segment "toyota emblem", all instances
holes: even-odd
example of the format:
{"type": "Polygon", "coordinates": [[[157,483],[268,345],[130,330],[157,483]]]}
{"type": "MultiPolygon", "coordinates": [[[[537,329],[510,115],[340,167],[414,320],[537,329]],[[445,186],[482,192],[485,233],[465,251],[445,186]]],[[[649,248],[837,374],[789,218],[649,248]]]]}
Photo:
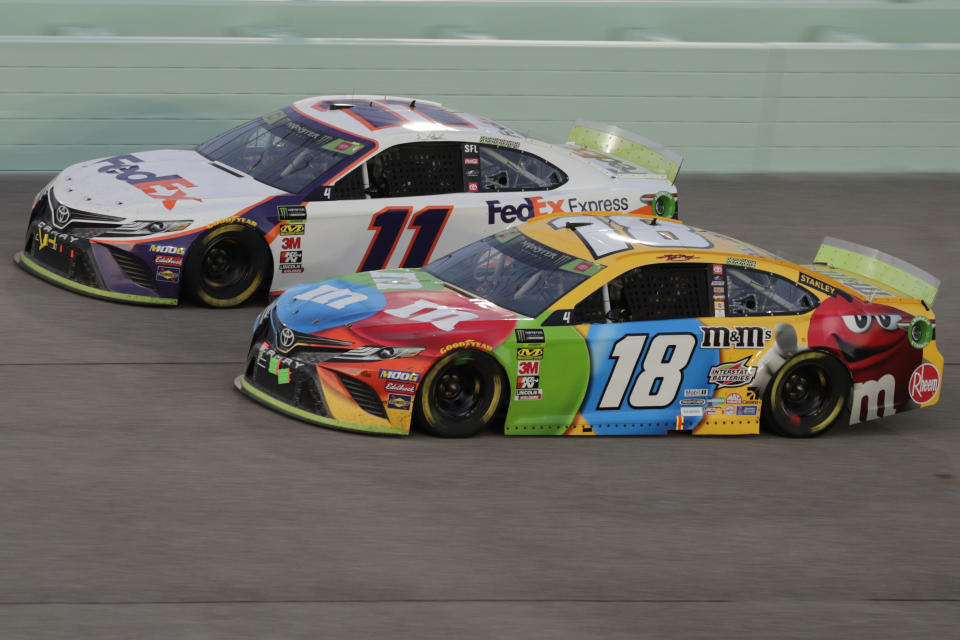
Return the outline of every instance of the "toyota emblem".
{"type": "Polygon", "coordinates": [[[295,339],[295,335],[293,331],[289,328],[284,327],[279,334],[279,345],[284,349],[289,349],[294,343],[295,339]]]}
{"type": "Polygon", "coordinates": [[[56,208],[54,219],[54,223],[58,228],[62,228],[69,222],[70,216],[70,211],[65,205],[61,205],[56,208]]]}

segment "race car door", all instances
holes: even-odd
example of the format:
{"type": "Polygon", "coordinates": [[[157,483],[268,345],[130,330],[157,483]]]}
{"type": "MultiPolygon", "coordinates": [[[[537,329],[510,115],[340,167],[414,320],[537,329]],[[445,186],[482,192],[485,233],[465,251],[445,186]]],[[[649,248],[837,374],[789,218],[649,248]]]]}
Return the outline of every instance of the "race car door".
{"type": "Polygon", "coordinates": [[[701,348],[703,317],[715,314],[709,296],[710,285],[708,265],[697,263],[667,263],[643,266],[626,272],[588,296],[574,308],[573,323],[589,325],[586,336],[590,358],[590,381],[580,413],[596,434],[663,434],[669,431],[695,427],[703,415],[707,397],[711,394],[707,381],[710,369],[718,363],[718,350],[701,348]]]}
{"type": "Polygon", "coordinates": [[[329,277],[348,272],[400,267],[418,267],[439,256],[537,214],[538,195],[564,184],[566,176],[557,168],[534,155],[513,149],[462,142],[431,141],[397,145],[385,150],[350,172],[331,187],[320,187],[307,196],[307,223],[289,229],[302,235],[277,240],[281,245],[275,248],[278,264],[272,289],[276,291],[304,278],[329,277]]]}

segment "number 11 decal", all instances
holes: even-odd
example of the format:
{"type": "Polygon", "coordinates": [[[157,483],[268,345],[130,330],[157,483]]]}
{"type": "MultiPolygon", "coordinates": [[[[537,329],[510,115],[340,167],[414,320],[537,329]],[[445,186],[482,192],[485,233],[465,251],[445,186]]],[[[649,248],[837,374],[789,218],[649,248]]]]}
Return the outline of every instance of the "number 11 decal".
{"type": "Polygon", "coordinates": [[[452,206],[444,207],[427,207],[412,215],[412,207],[388,207],[374,214],[368,228],[376,232],[357,271],[366,271],[382,269],[387,265],[399,241],[404,228],[415,230],[406,252],[399,266],[403,268],[413,268],[422,266],[428,262],[452,210],[452,206]]]}

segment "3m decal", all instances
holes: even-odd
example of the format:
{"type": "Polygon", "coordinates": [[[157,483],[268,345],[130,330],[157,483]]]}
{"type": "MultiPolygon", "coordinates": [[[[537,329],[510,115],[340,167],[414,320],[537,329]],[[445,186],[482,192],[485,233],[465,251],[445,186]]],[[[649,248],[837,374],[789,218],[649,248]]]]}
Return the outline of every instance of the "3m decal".
{"type": "Polygon", "coordinates": [[[923,363],[912,372],[908,384],[908,392],[912,400],[916,403],[920,405],[926,404],[932,400],[938,391],[940,384],[940,373],[934,365],[927,363],[923,363]]]}
{"type": "Polygon", "coordinates": [[[539,375],[540,371],[540,361],[519,361],[517,370],[518,376],[522,376],[539,375]]]}
{"type": "Polygon", "coordinates": [[[281,249],[286,250],[297,250],[301,249],[301,236],[289,236],[281,238],[281,249]]]}
{"type": "Polygon", "coordinates": [[[711,349],[728,349],[732,348],[747,349],[762,349],[768,341],[772,339],[773,333],[771,329],[757,326],[737,326],[733,327],[721,326],[700,326],[701,334],[700,348],[711,349]]]}
{"type": "Polygon", "coordinates": [[[521,343],[544,343],[545,341],[544,329],[516,329],[515,332],[516,342],[521,343]]]}
{"type": "Polygon", "coordinates": [[[388,207],[374,214],[368,228],[375,232],[357,271],[370,271],[384,268],[389,261],[399,241],[405,227],[414,230],[414,234],[401,261],[399,266],[405,268],[415,268],[427,263],[438,241],[453,208],[452,206],[426,207],[414,214],[412,207],[388,207]]]}
{"type": "Polygon", "coordinates": [[[302,205],[286,205],[277,207],[277,213],[278,219],[285,221],[293,221],[306,220],[307,216],[306,206],[302,205]]]}
{"type": "Polygon", "coordinates": [[[541,347],[537,348],[517,348],[517,356],[518,360],[538,360],[543,358],[544,352],[544,348],[541,347]]]}
{"type": "Polygon", "coordinates": [[[412,396],[399,394],[388,394],[387,408],[405,411],[410,411],[412,407],[412,396]]]}
{"type": "Polygon", "coordinates": [[[388,380],[410,382],[415,383],[420,381],[420,374],[416,372],[387,369],[379,369],[379,378],[388,380]]]}
{"type": "Polygon", "coordinates": [[[678,224],[651,224],[646,219],[626,216],[577,216],[556,219],[549,223],[555,229],[567,228],[572,230],[581,240],[595,258],[599,258],[631,249],[637,243],[653,247],[674,248],[712,248],[712,243],[690,227],[678,224]]]}
{"type": "Polygon", "coordinates": [[[467,311],[446,306],[423,299],[419,299],[403,307],[394,309],[385,309],[384,313],[396,317],[409,319],[418,322],[429,323],[443,331],[452,331],[459,322],[477,319],[478,315],[467,311]]]}
{"type": "Polygon", "coordinates": [[[279,233],[282,236],[299,236],[305,233],[305,223],[285,223],[280,226],[279,233]]]}
{"type": "Polygon", "coordinates": [[[629,405],[635,409],[665,407],[670,405],[675,401],[683,379],[683,372],[689,363],[697,345],[695,335],[685,333],[669,334],[665,333],[654,336],[645,350],[648,334],[630,334],[619,339],[614,345],[609,357],[616,361],[598,404],[597,409],[620,409],[632,380],[634,386],[627,399],[629,405]],[[639,363],[640,374],[633,381],[633,374],[639,363]]]}
{"type": "Polygon", "coordinates": [[[113,174],[116,179],[126,182],[139,189],[147,196],[161,200],[165,208],[172,210],[178,201],[187,200],[202,202],[201,198],[189,197],[181,188],[194,188],[198,186],[178,175],[158,176],[154,173],[141,170],[139,165],[143,160],[133,155],[125,154],[98,161],[94,164],[106,163],[97,170],[101,173],[113,174]]]}
{"type": "Polygon", "coordinates": [[[715,385],[719,388],[744,386],[752,382],[756,374],[757,367],[746,365],[750,357],[746,357],[738,361],[720,364],[710,368],[708,376],[708,382],[715,385]]]}

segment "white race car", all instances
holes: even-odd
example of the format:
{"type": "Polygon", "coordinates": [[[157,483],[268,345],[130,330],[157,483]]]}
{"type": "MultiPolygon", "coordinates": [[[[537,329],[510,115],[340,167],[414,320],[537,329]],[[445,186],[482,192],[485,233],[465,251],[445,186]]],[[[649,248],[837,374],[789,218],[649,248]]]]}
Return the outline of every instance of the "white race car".
{"type": "Polygon", "coordinates": [[[238,126],[190,150],[154,150],[93,160],[68,167],[39,192],[34,202],[25,247],[14,259],[27,270],[60,286],[98,297],[145,304],[177,304],[182,293],[215,308],[239,305],[264,289],[274,296],[295,284],[346,272],[421,266],[430,260],[518,222],[549,213],[606,211],[676,216],[676,180],[681,156],[621,129],[597,123],[577,122],[566,145],[557,145],[526,137],[491,120],[448,109],[435,102],[382,96],[323,96],[303,99],[286,108],[238,126]]]}

